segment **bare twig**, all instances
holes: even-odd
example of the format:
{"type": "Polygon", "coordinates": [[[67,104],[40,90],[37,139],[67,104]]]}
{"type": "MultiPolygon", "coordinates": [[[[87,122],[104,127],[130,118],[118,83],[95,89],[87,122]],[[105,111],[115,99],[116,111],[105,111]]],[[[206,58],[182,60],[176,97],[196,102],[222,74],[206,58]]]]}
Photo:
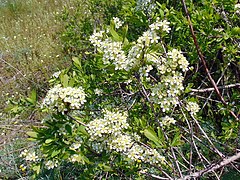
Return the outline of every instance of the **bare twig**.
{"type": "Polygon", "coordinates": [[[84,123],[71,116],[68,114],[66,115],[71,118],[73,120],[86,127],[87,125],[84,123]]]}
{"type": "Polygon", "coordinates": [[[168,178],[162,177],[149,173],[142,171],[140,171],[140,173],[151,177],[156,179],[165,180],[170,180],[173,178],[168,178]]]}
{"type": "Polygon", "coordinates": [[[211,145],[212,146],[214,151],[221,157],[223,158],[226,156],[218,150],[210,139],[200,125],[196,119],[193,115],[191,115],[192,119],[193,119],[200,130],[211,145]]]}
{"type": "Polygon", "coordinates": [[[213,164],[207,168],[202,170],[186,176],[183,177],[185,178],[181,178],[178,180],[183,179],[189,179],[196,178],[208,173],[213,172],[213,171],[225,166],[231,163],[240,158],[240,153],[237,153],[237,154],[230,157],[228,157],[224,158],[221,162],[213,164]]]}
{"type": "MultiPolygon", "coordinates": [[[[235,87],[240,88],[240,83],[236,83],[236,84],[225,85],[223,86],[219,86],[218,89],[222,89],[235,88],[235,87]]],[[[213,91],[216,89],[212,88],[207,88],[205,89],[191,89],[192,92],[206,92],[213,91]]]]}

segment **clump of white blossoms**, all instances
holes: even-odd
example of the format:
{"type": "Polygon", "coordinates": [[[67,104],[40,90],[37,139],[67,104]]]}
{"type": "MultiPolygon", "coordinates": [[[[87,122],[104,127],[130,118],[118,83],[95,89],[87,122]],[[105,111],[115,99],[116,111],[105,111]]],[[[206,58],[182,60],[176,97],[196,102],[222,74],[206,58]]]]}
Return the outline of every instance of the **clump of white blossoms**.
{"type": "Polygon", "coordinates": [[[235,8],[237,14],[240,14],[240,3],[236,3],[238,4],[235,4],[234,8],[235,8]]]}
{"type": "Polygon", "coordinates": [[[188,112],[189,111],[192,115],[195,115],[198,111],[199,113],[200,108],[198,104],[195,102],[187,102],[186,108],[188,112]]]}
{"type": "Polygon", "coordinates": [[[19,156],[20,157],[26,158],[25,159],[26,161],[30,161],[35,162],[39,160],[39,159],[35,152],[29,152],[28,150],[24,150],[24,152],[23,150],[19,156]]]}
{"type": "Polygon", "coordinates": [[[125,22],[121,21],[118,17],[113,17],[113,19],[115,26],[116,29],[120,28],[123,24],[125,22]]]}
{"type": "Polygon", "coordinates": [[[80,148],[81,144],[82,143],[73,143],[70,147],[69,149],[72,150],[76,151],[77,150],[80,148]]]}
{"type": "Polygon", "coordinates": [[[139,142],[140,138],[137,134],[131,135],[127,134],[123,132],[130,126],[127,122],[127,112],[111,111],[104,110],[104,118],[92,120],[87,126],[87,131],[90,135],[90,141],[92,141],[94,150],[99,153],[104,150],[109,151],[115,151],[123,154],[127,157],[131,159],[132,161],[136,161],[140,160],[146,163],[156,164],[160,163],[164,163],[165,158],[158,153],[155,149],[147,148],[143,146],[138,144],[135,140],[136,138],[139,142]]]}
{"type": "MultiPolygon", "coordinates": [[[[124,70],[128,71],[134,67],[139,64],[139,60],[141,52],[144,47],[148,47],[153,44],[159,42],[160,36],[159,36],[157,31],[164,31],[168,33],[171,29],[169,26],[169,22],[165,20],[161,21],[158,17],[156,22],[150,25],[150,29],[145,32],[144,32],[142,36],[138,38],[137,42],[132,42],[133,45],[128,52],[128,53],[123,50],[123,42],[121,41],[115,41],[109,37],[107,32],[103,31],[96,32],[91,35],[89,40],[97,49],[100,53],[103,53],[103,63],[107,65],[108,64],[114,64],[115,66],[115,70],[124,70]]],[[[118,19],[120,18],[115,17],[113,20],[115,27],[120,27],[123,23],[118,19]]]]}
{"type": "Polygon", "coordinates": [[[48,160],[45,165],[47,168],[48,169],[55,169],[53,168],[58,167],[59,162],[56,160],[48,160]]]}
{"type": "Polygon", "coordinates": [[[166,117],[161,118],[161,124],[163,127],[166,126],[170,126],[171,124],[175,124],[176,120],[173,118],[168,116],[164,116],[166,117]]]}
{"type": "Polygon", "coordinates": [[[117,112],[119,111],[114,112],[108,111],[106,110],[104,114],[104,118],[102,118],[96,119],[90,122],[87,126],[88,133],[89,133],[91,137],[90,140],[101,140],[102,138],[104,139],[106,135],[112,135],[117,136],[122,133],[121,132],[121,131],[128,128],[129,126],[129,124],[127,122],[127,113],[125,112],[117,112]]]}
{"type": "Polygon", "coordinates": [[[69,107],[71,109],[79,109],[86,101],[86,95],[82,87],[75,88],[71,87],[62,88],[61,85],[56,85],[56,86],[49,90],[43,102],[43,107],[47,107],[49,109],[56,110],[60,112],[63,112],[68,109],[65,108],[69,107]]]}
{"type": "MultiPolygon", "coordinates": [[[[182,92],[184,90],[183,83],[184,78],[182,73],[186,72],[189,68],[189,63],[181,51],[173,48],[167,52],[167,50],[163,48],[162,50],[152,51],[151,48],[158,44],[162,47],[161,37],[162,33],[169,33],[171,29],[170,24],[167,20],[161,20],[160,18],[156,18],[156,21],[149,25],[149,29],[143,33],[143,35],[138,38],[136,42],[132,42],[132,45],[126,53],[123,49],[123,41],[116,41],[110,38],[106,32],[102,31],[94,33],[90,38],[91,43],[95,46],[102,55],[104,64],[111,64],[115,65],[115,70],[124,70],[128,71],[134,68],[137,69],[140,76],[140,80],[143,81],[145,80],[152,83],[153,76],[150,76],[152,70],[157,70],[158,79],[154,79],[154,82],[150,91],[150,100],[160,105],[163,112],[168,111],[174,106],[178,105],[179,103],[178,97],[182,92]]],[[[118,21],[115,17],[115,21],[118,22],[118,21]]]]}
{"type": "Polygon", "coordinates": [[[180,95],[182,91],[184,88],[182,83],[184,78],[183,77],[180,73],[175,73],[177,74],[164,76],[161,77],[161,81],[152,88],[151,99],[153,101],[161,106],[163,112],[168,111],[172,108],[171,107],[176,105],[179,104],[178,95],[180,95]]]}
{"type": "Polygon", "coordinates": [[[69,159],[69,161],[73,163],[76,162],[81,162],[82,159],[80,155],[76,154],[73,154],[69,159]]]}
{"type": "Polygon", "coordinates": [[[146,163],[153,164],[165,164],[165,157],[159,154],[156,149],[147,148],[147,147],[139,145],[140,144],[135,143],[128,151],[126,154],[128,158],[129,158],[134,161],[142,161],[146,163]]]}
{"type": "Polygon", "coordinates": [[[52,77],[54,78],[58,78],[60,76],[61,72],[62,71],[58,71],[54,73],[53,73],[52,77]]]}
{"type": "Polygon", "coordinates": [[[137,10],[141,10],[145,11],[150,14],[155,9],[156,5],[153,0],[138,0],[137,3],[136,8],[137,10]]]}

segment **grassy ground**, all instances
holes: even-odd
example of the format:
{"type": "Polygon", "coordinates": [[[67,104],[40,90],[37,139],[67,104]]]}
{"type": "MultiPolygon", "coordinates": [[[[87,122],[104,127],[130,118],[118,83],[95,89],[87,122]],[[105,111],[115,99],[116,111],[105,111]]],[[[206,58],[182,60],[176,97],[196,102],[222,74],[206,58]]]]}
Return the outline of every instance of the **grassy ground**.
{"type": "Polygon", "coordinates": [[[61,31],[63,27],[61,23],[56,17],[66,8],[72,8],[73,4],[75,0],[11,0],[1,0],[0,3],[0,73],[0,155],[0,179],[14,179],[21,178],[22,174],[19,168],[20,163],[17,158],[21,149],[26,146],[23,135],[26,128],[30,127],[31,124],[36,123],[31,114],[29,114],[25,117],[11,117],[5,114],[4,110],[7,106],[7,98],[13,98],[18,99],[22,96],[27,95],[32,89],[36,89],[40,92],[44,93],[45,89],[47,89],[47,81],[52,74],[70,63],[70,62],[63,58],[61,44],[56,33],[61,31]]]}

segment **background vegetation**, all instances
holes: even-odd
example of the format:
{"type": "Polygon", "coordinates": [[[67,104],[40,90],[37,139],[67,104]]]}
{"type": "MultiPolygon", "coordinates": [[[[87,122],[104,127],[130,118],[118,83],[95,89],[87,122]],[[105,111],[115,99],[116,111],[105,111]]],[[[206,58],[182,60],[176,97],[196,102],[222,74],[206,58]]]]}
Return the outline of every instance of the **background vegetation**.
{"type": "MultiPolygon", "coordinates": [[[[184,83],[188,88],[190,94],[183,95],[182,99],[191,99],[199,104],[201,108],[198,118],[200,125],[214,144],[216,148],[227,157],[239,152],[239,122],[228,111],[232,111],[239,117],[239,100],[240,60],[239,48],[240,24],[239,19],[240,9],[236,8],[237,0],[191,1],[186,1],[187,6],[199,45],[213,79],[220,88],[220,93],[227,103],[227,107],[220,101],[218,96],[212,89],[212,84],[208,79],[203,65],[199,58],[191,33],[185,12],[183,8],[183,4],[175,1],[150,1],[159,9],[150,11],[139,6],[139,2],[123,0],[112,1],[84,0],[59,1],[29,0],[24,1],[18,0],[1,0],[0,5],[0,39],[0,91],[1,95],[0,102],[1,115],[0,128],[1,135],[0,142],[0,179],[14,179],[26,177],[30,177],[34,172],[22,171],[20,166],[24,161],[18,157],[20,152],[27,147],[31,148],[33,144],[25,141],[26,137],[25,132],[33,125],[37,127],[41,126],[40,122],[46,113],[39,113],[39,106],[49,87],[49,80],[53,73],[60,70],[71,77],[73,72],[79,70],[76,64],[71,61],[74,56],[84,60],[83,64],[90,66],[87,60],[94,57],[89,53],[95,50],[90,46],[89,37],[95,30],[102,29],[110,22],[113,17],[120,17],[128,26],[128,41],[136,40],[147,28],[152,20],[157,17],[166,18],[170,21],[172,30],[170,35],[164,39],[167,46],[180,48],[194,69],[186,74],[184,83]],[[227,85],[232,85],[231,89],[223,87],[227,85]]],[[[39,179],[67,178],[71,179],[83,177],[96,178],[105,176],[110,178],[131,177],[131,173],[135,172],[137,168],[131,167],[127,170],[123,168],[123,164],[118,164],[118,169],[111,174],[104,165],[98,169],[85,165],[73,165],[69,163],[64,163],[56,170],[50,170],[40,171],[39,179]]],[[[198,141],[197,146],[202,156],[207,158],[203,164],[197,163],[203,160],[198,157],[197,152],[185,153],[185,149],[191,149],[190,145],[183,146],[181,150],[186,158],[197,155],[191,159],[195,161],[197,169],[217,161],[223,157],[216,156],[216,152],[210,148],[207,140],[197,127],[192,127],[200,141],[198,141]]],[[[215,178],[219,177],[232,179],[239,177],[239,160],[236,163],[212,174],[205,176],[215,178]]],[[[56,83],[53,77],[50,81],[50,85],[56,83]]],[[[178,124],[179,130],[184,124],[178,124]]],[[[138,112],[139,116],[144,112],[138,112]]],[[[81,81],[76,78],[76,82],[81,81]]],[[[182,136],[187,136],[186,132],[182,136]]],[[[179,161],[184,161],[180,157],[179,161]]]]}

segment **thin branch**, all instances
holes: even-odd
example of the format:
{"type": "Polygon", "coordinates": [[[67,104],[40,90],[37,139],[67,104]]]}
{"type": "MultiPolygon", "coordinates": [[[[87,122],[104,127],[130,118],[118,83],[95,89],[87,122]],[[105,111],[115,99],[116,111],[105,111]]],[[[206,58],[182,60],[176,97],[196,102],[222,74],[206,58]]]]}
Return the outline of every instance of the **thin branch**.
{"type": "Polygon", "coordinates": [[[192,119],[193,119],[200,130],[211,145],[212,146],[214,151],[221,157],[223,158],[226,156],[218,150],[207,135],[198,122],[196,118],[192,115],[191,114],[192,119]]]}
{"type": "MultiPolygon", "coordinates": [[[[194,31],[193,27],[188,10],[186,6],[185,0],[182,0],[182,1],[187,18],[189,25],[190,29],[194,42],[195,46],[197,50],[198,55],[200,59],[203,64],[205,70],[208,77],[208,78],[213,86],[214,89],[217,94],[217,95],[221,101],[226,107],[227,105],[227,104],[220,92],[217,86],[210,73],[205,60],[203,55],[201,51],[195,34],[194,31]]],[[[236,120],[240,120],[239,119],[235,114],[234,112],[230,110],[231,115],[235,117],[236,120]]]]}
{"type": "Polygon", "coordinates": [[[240,158],[240,153],[237,153],[237,154],[230,157],[228,157],[224,158],[221,162],[213,164],[209,167],[200,171],[194,173],[186,176],[183,177],[185,178],[181,178],[178,180],[185,179],[190,179],[199,177],[204,175],[205,174],[209,173],[214,171],[231,163],[240,158]]]}
{"type": "Polygon", "coordinates": [[[66,115],[71,118],[73,120],[86,127],[87,125],[84,123],[71,116],[68,114],[66,115]]]}
{"type": "MultiPolygon", "coordinates": [[[[235,88],[235,87],[240,88],[240,83],[236,83],[236,84],[225,85],[223,86],[219,86],[218,89],[222,89],[235,88]]],[[[216,89],[212,88],[207,88],[205,89],[191,89],[192,92],[206,92],[213,91],[216,89]]]]}
{"type": "Polygon", "coordinates": [[[170,177],[168,178],[161,177],[153,174],[142,171],[140,171],[140,173],[151,177],[156,179],[165,180],[171,180],[174,179],[170,177]]]}

